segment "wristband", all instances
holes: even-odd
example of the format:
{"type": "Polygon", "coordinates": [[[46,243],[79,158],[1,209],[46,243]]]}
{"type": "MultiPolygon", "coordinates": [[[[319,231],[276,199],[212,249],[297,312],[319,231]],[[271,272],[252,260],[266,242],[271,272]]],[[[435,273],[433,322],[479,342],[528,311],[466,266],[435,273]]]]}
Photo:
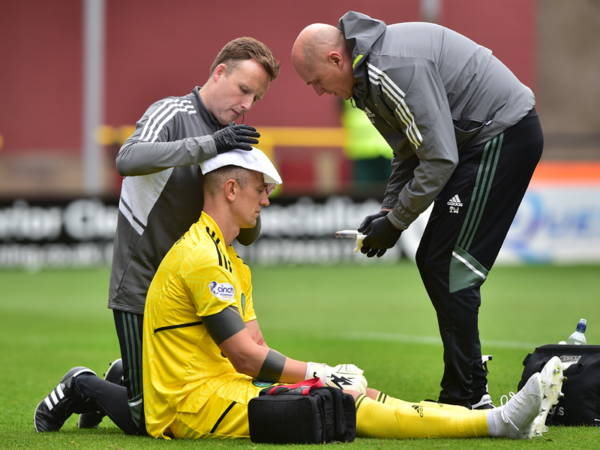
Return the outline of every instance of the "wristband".
{"type": "Polygon", "coordinates": [[[280,353],[272,349],[269,349],[256,380],[272,382],[277,382],[280,378],[285,366],[286,357],[280,353]]]}

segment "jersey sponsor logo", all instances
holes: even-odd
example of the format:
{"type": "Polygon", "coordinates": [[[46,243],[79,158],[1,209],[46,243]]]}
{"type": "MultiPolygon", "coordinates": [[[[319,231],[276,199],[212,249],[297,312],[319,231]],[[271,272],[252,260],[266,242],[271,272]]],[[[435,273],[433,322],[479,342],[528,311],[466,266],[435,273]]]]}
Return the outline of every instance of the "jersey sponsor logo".
{"type": "Polygon", "coordinates": [[[219,283],[215,281],[211,281],[208,285],[210,292],[217,298],[225,301],[233,299],[235,296],[235,288],[230,284],[225,282],[223,283],[219,283]]]}

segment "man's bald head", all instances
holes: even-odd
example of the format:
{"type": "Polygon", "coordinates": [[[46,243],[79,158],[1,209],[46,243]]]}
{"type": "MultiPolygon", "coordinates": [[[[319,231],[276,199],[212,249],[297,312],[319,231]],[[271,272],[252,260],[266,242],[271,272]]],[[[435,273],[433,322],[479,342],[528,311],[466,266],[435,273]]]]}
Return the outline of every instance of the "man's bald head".
{"type": "Polygon", "coordinates": [[[292,47],[292,63],[297,73],[307,84],[312,85],[319,96],[325,93],[336,95],[348,99],[352,94],[353,76],[352,78],[351,55],[347,48],[344,36],[340,29],[328,24],[314,23],[301,30],[292,47]]]}
{"type": "Polygon", "coordinates": [[[292,50],[292,62],[296,68],[298,64],[303,65],[310,65],[326,58],[328,52],[332,50],[341,51],[345,51],[345,41],[342,32],[337,28],[329,24],[315,23],[306,27],[300,32],[295,41],[292,50]]]}

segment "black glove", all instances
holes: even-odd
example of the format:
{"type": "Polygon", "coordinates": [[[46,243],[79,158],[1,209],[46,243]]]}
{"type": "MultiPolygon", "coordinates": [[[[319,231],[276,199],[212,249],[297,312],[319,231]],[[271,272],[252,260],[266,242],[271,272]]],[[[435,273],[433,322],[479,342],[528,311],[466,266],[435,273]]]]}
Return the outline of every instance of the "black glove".
{"type": "Polygon", "coordinates": [[[380,211],[380,212],[370,215],[367,216],[360,225],[357,230],[359,232],[363,234],[367,234],[367,231],[369,226],[373,220],[382,217],[386,216],[388,213],[388,211],[380,211]]]}
{"type": "Polygon", "coordinates": [[[235,149],[248,150],[248,151],[252,150],[252,144],[257,144],[260,135],[255,128],[247,125],[239,124],[231,124],[215,132],[212,136],[214,140],[217,151],[220,154],[235,149]]]}
{"type": "Polygon", "coordinates": [[[367,257],[371,257],[375,256],[380,257],[385,253],[387,249],[393,247],[397,242],[402,232],[391,223],[388,218],[384,216],[385,217],[379,217],[371,221],[371,222],[365,231],[367,235],[364,239],[361,249],[361,252],[367,255],[367,257]]]}

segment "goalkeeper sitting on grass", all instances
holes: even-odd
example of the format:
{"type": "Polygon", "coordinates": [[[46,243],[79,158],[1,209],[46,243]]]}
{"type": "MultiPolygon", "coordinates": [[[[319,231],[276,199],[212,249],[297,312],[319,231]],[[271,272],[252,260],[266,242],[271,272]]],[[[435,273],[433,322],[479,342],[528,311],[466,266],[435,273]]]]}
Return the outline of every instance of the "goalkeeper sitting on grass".
{"type": "MultiPolygon", "coordinates": [[[[542,433],[548,408],[557,400],[562,380],[561,362],[554,358],[541,372],[532,376],[523,389],[502,407],[488,410],[470,410],[464,407],[427,402],[411,403],[395,399],[367,386],[363,371],[351,363],[331,367],[326,364],[294,360],[272,349],[265,343],[255,314],[250,270],[237,255],[232,244],[240,229],[253,227],[262,208],[269,205],[268,196],[274,185],[282,182],[274,166],[259,149],[248,151],[236,150],[219,155],[200,164],[204,175],[204,209],[200,218],[165,256],[150,286],[145,307],[143,345],[144,402],[147,432],[155,438],[249,438],[248,404],[266,385],[253,380],[277,383],[293,383],[317,377],[326,385],[342,389],[355,398],[357,435],[384,438],[451,437],[495,437],[528,438],[542,433]]],[[[79,368],[68,373],[55,390],[71,402],[70,413],[97,406],[85,385],[96,376],[89,369],[79,368]]]]}

